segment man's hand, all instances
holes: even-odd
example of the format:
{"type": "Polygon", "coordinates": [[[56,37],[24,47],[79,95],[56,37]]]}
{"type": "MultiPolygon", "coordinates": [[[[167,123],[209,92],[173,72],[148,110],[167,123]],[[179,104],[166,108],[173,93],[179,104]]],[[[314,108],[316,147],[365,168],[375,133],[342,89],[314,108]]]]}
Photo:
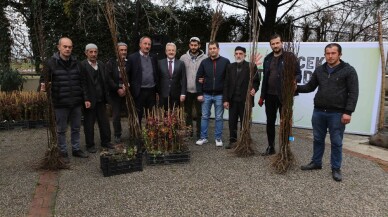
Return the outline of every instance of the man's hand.
{"type": "Polygon", "coordinates": [[[199,96],[198,95],[197,99],[199,102],[203,102],[204,100],[204,99],[203,95],[199,96]]]}
{"type": "Polygon", "coordinates": [[[182,95],[180,97],[180,102],[184,102],[185,101],[185,97],[186,96],[182,95]]]}
{"type": "Polygon", "coordinates": [[[202,84],[205,82],[205,79],[202,77],[198,79],[198,82],[202,84]]]}
{"type": "Polygon", "coordinates": [[[125,86],[123,86],[123,87],[117,90],[118,95],[121,97],[125,96],[126,95],[125,86]]]}
{"type": "Polygon", "coordinates": [[[343,114],[341,120],[342,123],[346,125],[347,124],[349,124],[351,120],[351,116],[346,114],[343,114]]]}
{"type": "Polygon", "coordinates": [[[85,101],[85,108],[89,109],[91,106],[91,102],[89,101],[85,101]]]}
{"type": "Polygon", "coordinates": [[[252,88],[250,92],[250,95],[253,96],[254,96],[256,92],[254,88],[252,88]]]}
{"type": "Polygon", "coordinates": [[[254,60],[253,60],[256,66],[258,67],[262,65],[263,63],[261,60],[263,56],[259,53],[258,53],[254,55],[254,60]]]}
{"type": "Polygon", "coordinates": [[[223,105],[225,109],[229,109],[229,102],[224,102],[223,105]]]}
{"type": "Polygon", "coordinates": [[[264,103],[264,99],[262,98],[260,98],[258,104],[261,108],[264,103]]]}
{"type": "Polygon", "coordinates": [[[294,79],[293,83],[294,85],[294,92],[296,92],[297,88],[297,83],[294,79]]]}
{"type": "Polygon", "coordinates": [[[45,83],[40,83],[40,91],[45,92],[46,90],[46,88],[45,83]]]}

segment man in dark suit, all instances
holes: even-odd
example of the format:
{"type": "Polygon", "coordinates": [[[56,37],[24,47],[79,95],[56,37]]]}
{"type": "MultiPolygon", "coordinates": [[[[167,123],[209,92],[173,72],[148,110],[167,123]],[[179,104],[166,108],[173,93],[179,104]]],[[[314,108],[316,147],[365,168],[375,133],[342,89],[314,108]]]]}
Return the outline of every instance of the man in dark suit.
{"type": "Polygon", "coordinates": [[[144,109],[149,111],[156,103],[157,93],[159,89],[158,87],[159,83],[158,78],[158,64],[157,57],[151,54],[150,55],[151,43],[151,38],[144,35],[140,40],[139,44],[140,50],[128,56],[128,60],[126,66],[127,73],[130,86],[130,91],[134,99],[140,125],[143,115],[144,109]]]}
{"type": "MultiPolygon", "coordinates": [[[[229,144],[224,147],[229,150],[237,140],[237,131],[238,119],[240,119],[240,130],[243,119],[245,106],[246,96],[248,90],[248,86],[250,78],[250,62],[245,61],[246,53],[246,49],[240,46],[236,46],[234,55],[236,62],[228,65],[226,72],[226,77],[224,82],[223,95],[223,105],[225,109],[229,109],[229,127],[230,135],[229,144]]],[[[260,75],[255,65],[255,72],[253,79],[253,85],[250,91],[251,98],[253,107],[254,103],[253,102],[255,94],[259,88],[260,82],[260,75]]]]}
{"type": "Polygon", "coordinates": [[[165,53],[166,51],[167,58],[160,60],[158,65],[160,73],[159,72],[160,90],[160,100],[161,104],[166,110],[175,106],[179,106],[181,101],[182,103],[185,99],[186,91],[187,87],[186,72],[184,62],[179,60],[175,58],[176,52],[176,45],[173,43],[167,43],[165,53]]]}
{"type": "Polygon", "coordinates": [[[115,139],[115,143],[120,143],[121,141],[122,130],[121,123],[121,111],[126,108],[125,105],[125,98],[126,92],[125,88],[121,74],[119,70],[119,66],[118,61],[121,61],[124,66],[125,66],[127,59],[126,60],[127,54],[127,46],[124,42],[119,42],[116,47],[119,55],[119,59],[113,58],[108,61],[106,65],[106,73],[108,85],[109,86],[110,102],[112,109],[112,119],[115,139]]]}
{"type": "Polygon", "coordinates": [[[100,135],[101,143],[101,147],[112,148],[114,147],[110,144],[111,138],[111,134],[109,122],[106,111],[106,104],[108,100],[109,95],[108,94],[105,75],[105,66],[102,62],[97,60],[98,52],[98,47],[94,44],[88,44],[85,48],[85,54],[87,57],[87,59],[81,62],[81,68],[83,73],[85,73],[86,86],[85,95],[85,100],[90,102],[89,105],[85,104],[84,113],[84,130],[86,146],[87,151],[94,154],[97,150],[95,146],[94,139],[94,125],[97,118],[100,135]]]}

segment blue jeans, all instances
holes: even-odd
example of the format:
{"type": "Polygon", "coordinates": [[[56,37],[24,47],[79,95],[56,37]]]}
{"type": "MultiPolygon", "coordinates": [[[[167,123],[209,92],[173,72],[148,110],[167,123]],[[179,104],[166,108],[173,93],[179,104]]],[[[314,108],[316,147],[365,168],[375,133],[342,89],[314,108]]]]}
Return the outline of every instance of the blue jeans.
{"type": "Polygon", "coordinates": [[[66,136],[67,124],[69,120],[71,127],[71,137],[72,151],[76,151],[80,149],[80,136],[81,114],[81,106],[76,106],[78,107],[66,108],[56,108],[54,109],[56,118],[56,122],[58,141],[58,146],[59,150],[63,153],[67,153],[66,136]]]}
{"type": "Polygon", "coordinates": [[[212,104],[214,104],[215,110],[215,139],[222,139],[223,121],[223,114],[224,110],[223,103],[223,96],[221,95],[212,95],[204,94],[204,102],[202,103],[202,107],[201,128],[201,133],[200,137],[203,138],[207,139],[208,137],[208,131],[209,119],[211,114],[211,110],[212,104]]]}
{"type": "Polygon", "coordinates": [[[325,147],[325,138],[327,133],[327,129],[329,129],[330,138],[331,144],[331,165],[332,169],[340,169],[342,160],[342,145],[343,137],[345,126],[341,121],[342,113],[334,112],[326,112],[318,109],[314,109],[312,118],[313,134],[314,138],[313,149],[313,154],[312,161],[317,165],[322,165],[322,158],[324,153],[325,147]]]}

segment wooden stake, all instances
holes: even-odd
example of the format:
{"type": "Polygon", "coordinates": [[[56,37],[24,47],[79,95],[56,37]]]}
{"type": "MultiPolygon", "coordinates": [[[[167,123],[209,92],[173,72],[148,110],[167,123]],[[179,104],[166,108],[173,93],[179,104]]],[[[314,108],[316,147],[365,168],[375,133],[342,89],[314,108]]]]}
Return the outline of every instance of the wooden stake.
{"type": "Polygon", "coordinates": [[[378,131],[379,131],[383,130],[384,126],[384,122],[385,104],[385,60],[383,43],[382,32],[382,20],[381,11],[379,11],[378,14],[378,27],[379,43],[381,58],[382,73],[381,86],[380,108],[379,123],[378,131]]]}

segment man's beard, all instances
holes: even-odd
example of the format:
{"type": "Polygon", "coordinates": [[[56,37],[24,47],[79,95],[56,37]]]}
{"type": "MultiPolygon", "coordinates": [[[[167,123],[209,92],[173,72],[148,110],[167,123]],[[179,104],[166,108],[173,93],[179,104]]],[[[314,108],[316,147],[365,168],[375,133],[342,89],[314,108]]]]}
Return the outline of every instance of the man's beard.
{"type": "Polygon", "coordinates": [[[280,54],[282,52],[282,48],[277,49],[275,50],[274,48],[273,52],[276,54],[280,54]]]}
{"type": "Polygon", "coordinates": [[[192,49],[189,51],[193,54],[197,54],[199,51],[199,49],[192,49]]]}
{"type": "Polygon", "coordinates": [[[239,63],[243,62],[244,59],[241,59],[235,58],[235,60],[238,64],[239,63]]]}

